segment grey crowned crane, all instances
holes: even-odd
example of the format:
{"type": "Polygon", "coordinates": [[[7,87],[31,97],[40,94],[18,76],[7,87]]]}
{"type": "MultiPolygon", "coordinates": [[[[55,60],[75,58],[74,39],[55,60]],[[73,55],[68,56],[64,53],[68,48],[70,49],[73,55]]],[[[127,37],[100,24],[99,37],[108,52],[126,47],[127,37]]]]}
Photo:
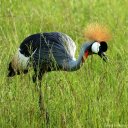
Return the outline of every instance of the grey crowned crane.
{"type": "MultiPolygon", "coordinates": [[[[107,45],[106,41],[108,40],[109,36],[109,35],[106,29],[99,25],[95,24],[90,24],[87,28],[85,32],[85,36],[90,40],[82,45],[78,59],[75,59],[75,53],[76,47],[74,41],[67,35],[63,33],[59,32],[55,32],[39,33],[31,35],[24,40],[21,44],[17,52],[14,56],[12,60],[9,64],[9,66],[8,71],[9,69],[8,77],[12,77],[12,76],[21,74],[22,73],[27,73],[30,66],[33,66],[35,73],[33,76],[33,82],[40,81],[42,80],[42,76],[47,72],[60,70],[67,71],[75,71],[79,69],[89,55],[96,54],[100,56],[104,61],[107,61],[107,56],[103,53],[107,51],[107,45]]],[[[40,85],[40,96],[39,100],[40,104],[40,108],[42,109],[41,105],[42,103],[42,99],[41,84],[40,85]]]]}

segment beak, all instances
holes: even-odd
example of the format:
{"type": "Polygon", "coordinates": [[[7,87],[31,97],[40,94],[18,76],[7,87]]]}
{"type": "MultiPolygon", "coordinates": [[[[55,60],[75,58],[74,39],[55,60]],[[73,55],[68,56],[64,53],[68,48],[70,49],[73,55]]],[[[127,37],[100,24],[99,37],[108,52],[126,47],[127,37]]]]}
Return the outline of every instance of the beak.
{"type": "Polygon", "coordinates": [[[108,62],[108,58],[105,54],[104,52],[99,52],[98,55],[106,62],[108,62]]]}

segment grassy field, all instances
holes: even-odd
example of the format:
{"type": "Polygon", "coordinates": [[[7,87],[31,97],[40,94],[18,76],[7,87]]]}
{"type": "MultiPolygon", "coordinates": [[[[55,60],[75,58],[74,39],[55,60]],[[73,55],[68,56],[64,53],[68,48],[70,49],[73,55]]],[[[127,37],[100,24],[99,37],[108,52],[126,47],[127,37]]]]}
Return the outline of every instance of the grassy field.
{"type": "Polygon", "coordinates": [[[52,128],[118,128],[124,128],[128,127],[128,49],[128,0],[79,0],[81,1],[73,0],[33,0],[29,1],[21,0],[1,0],[0,3],[0,76],[0,128],[43,128],[47,127],[52,128]],[[35,86],[31,79],[33,71],[26,75],[17,76],[11,79],[7,79],[7,66],[19,45],[25,37],[31,34],[39,32],[60,31],[66,33],[71,36],[76,43],[77,48],[76,57],[78,56],[81,45],[85,40],[83,36],[83,31],[87,24],[94,22],[102,23],[108,26],[112,34],[112,39],[108,43],[109,47],[107,54],[110,60],[106,65],[98,56],[89,57],[82,68],[80,70],[70,73],[61,71],[48,73],[44,76],[42,85],[43,95],[44,93],[45,106],[49,114],[49,124],[46,126],[45,120],[40,115],[38,104],[38,93],[35,88],[35,86]]]}

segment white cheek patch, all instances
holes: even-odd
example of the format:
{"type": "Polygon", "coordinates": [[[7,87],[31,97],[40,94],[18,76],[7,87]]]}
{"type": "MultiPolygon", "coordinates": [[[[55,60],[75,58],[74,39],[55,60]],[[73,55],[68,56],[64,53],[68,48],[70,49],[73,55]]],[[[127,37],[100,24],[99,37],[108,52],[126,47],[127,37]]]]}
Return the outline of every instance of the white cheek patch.
{"type": "Polygon", "coordinates": [[[93,42],[91,49],[93,53],[98,53],[99,51],[100,43],[96,42],[94,44],[93,42]]]}
{"type": "Polygon", "coordinates": [[[27,57],[20,53],[20,49],[18,49],[18,64],[21,69],[27,69],[29,61],[29,57],[27,57]]]}

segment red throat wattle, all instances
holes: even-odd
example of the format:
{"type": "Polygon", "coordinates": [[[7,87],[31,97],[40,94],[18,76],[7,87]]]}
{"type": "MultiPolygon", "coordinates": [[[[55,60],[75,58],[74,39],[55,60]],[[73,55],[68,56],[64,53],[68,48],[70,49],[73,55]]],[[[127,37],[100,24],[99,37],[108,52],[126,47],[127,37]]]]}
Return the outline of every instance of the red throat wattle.
{"type": "Polygon", "coordinates": [[[84,53],[85,57],[86,58],[87,58],[89,54],[88,50],[84,53]]]}
{"type": "Polygon", "coordinates": [[[82,63],[86,62],[85,61],[85,58],[86,60],[89,54],[88,49],[86,52],[85,50],[84,56],[82,58],[82,63]]]}

